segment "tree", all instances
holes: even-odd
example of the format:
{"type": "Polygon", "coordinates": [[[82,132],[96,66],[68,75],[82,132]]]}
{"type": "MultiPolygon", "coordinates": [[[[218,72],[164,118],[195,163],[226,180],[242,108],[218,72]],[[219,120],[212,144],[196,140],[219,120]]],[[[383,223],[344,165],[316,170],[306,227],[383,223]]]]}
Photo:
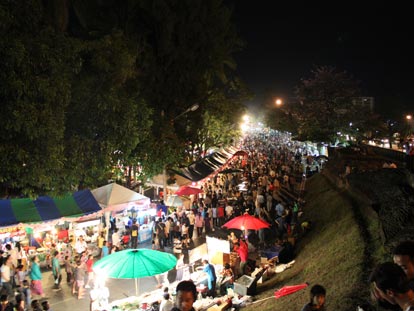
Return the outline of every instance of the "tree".
{"type": "Polygon", "coordinates": [[[218,90],[225,90],[232,81],[227,77],[235,68],[235,63],[232,57],[233,53],[241,48],[241,43],[231,21],[231,10],[224,5],[222,0],[145,0],[137,3],[130,15],[128,21],[127,34],[144,45],[138,63],[140,70],[141,91],[145,99],[154,109],[154,125],[153,130],[154,140],[163,143],[158,145],[159,151],[156,155],[168,163],[180,164],[188,154],[183,150],[190,145],[194,146],[199,144],[197,135],[190,134],[199,132],[204,124],[202,120],[203,114],[209,110],[207,106],[211,95],[218,90]],[[189,107],[196,103],[200,105],[199,109],[178,120],[173,120],[189,107]]]}
{"type": "MultiPolygon", "coordinates": [[[[231,10],[224,5],[222,0],[182,0],[104,1],[92,0],[87,2],[63,0],[44,2],[33,0],[21,4],[4,1],[0,4],[0,31],[4,39],[0,42],[1,70],[0,98],[4,104],[0,109],[4,120],[0,126],[2,133],[1,159],[3,163],[0,186],[19,195],[49,193],[61,193],[78,188],[99,186],[112,177],[114,168],[126,168],[130,172],[138,167],[143,179],[160,172],[167,164],[175,165],[181,163],[189,146],[199,144],[196,140],[204,118],[214,118],[217,127],[218,121],[228,122],[229,118],[221,116],[209,108],[215,94],[226,93],[234,79],[227,78],[236,66],[231,55],[242,46],[231,21],[231,10]],[[200,109],[180,120],[174,119],[194,103],[199,103],[200,109]]],[[[215,135],[215,144],[228,143],[228,139],[215,135]]],[[[231,104],[233,100],[221,100],[222,104],[231,104]]]]}
{"type": "Polygon", "coordinates": [[[203,112],[202,117],[202,127],[196,132],[191,132],[196,135],[189,141],[193,142],[188,148],[187,153],[193,155],[190,162],[200,159],[211,148],[216,149],[225,146],[234,145],[235,141],[240,137],[240,131],[239,126],[242,116],[245,112],[246,108],[242,103],[251,97],[249,92],[243,83],[236,78],[227,90],[219,89],[214,90],[210,95],[203,112]]]}
{"type": "Polygon", "coordinates": [[[84,47],[82,51],[82,69],[76,77],[76,82],[73,87],[71,104],[67,112],[67,128],[65,135],[67,144],[66,153],[68,170],[65,175],[73,184],[90,187],[100,183],[106,183],[112,168],[119,164],[126,165],[134,165],[135,151],[138,145],[147,139],[151,125],[150,118],[152,112],[140,96],[135,66],[137,55],[133,46],[121,32],[115,32],[104,37],[83,43],[84,47]]]}
{"type": "Polygon", "coordinates": [[[30,196],[54,191],[56,184],[55,176],[59,176],[64,165],[64,150],[65,112],[70,102],[71,84],[72,75],[80,68],[73,42],[62,35],[56,33],[50,28],[44,27],[43,8],[37,1],[27,1],[23,3],[7,2],[3,1],[0,5],[0,17],[2,21],[0,28],[0,34],[2,38],[0,42],[0,114],[1,118],[0,125],[1,136],[0,151],[1,172],[0,183],[1,192],[7,195],[21,195],[30,196]]]}
{"type": "Polygon", "coordinates": [[[1,111],[2,121],[0,127],[2,134],[1,154],[2,166],[0,182],[3,192],[19,195],[60,194],[81,187],[94,187],[107,182],[113,169],[118,163],[135,165],[136,155],[132,153],[149,134],[151,111],[139,94],[136,63],[137,47],[119,31],[86,40],[71,38],[57,29],[52,28],[48,21],[53,19],[40,1],[30,1],[21,6],[3,2],[0,8],[2,18],[1,33],[3,37],[0,53],[2,57],[0,95],[2,102],[1,111]]]}
{"type": "Polygon", "coordinates": [[[290,113],[297,119],[299,136],[301,140],[326,141],[334,142],[338,137],[339,133],[345,132],[349,129],[350,123],[357,124],[362,124],[367,115],[371,113],[369,106],[357,103],[355,99],[359,97],[359,91],[358,82],[354,80],[352,76],[345,72],[340,72],[331,67],[320,67],[312,72],[312,77],[308,79],[303,79],[296,89],[296,95],[298,99],[298,104],[288,108],[290,113]]]}

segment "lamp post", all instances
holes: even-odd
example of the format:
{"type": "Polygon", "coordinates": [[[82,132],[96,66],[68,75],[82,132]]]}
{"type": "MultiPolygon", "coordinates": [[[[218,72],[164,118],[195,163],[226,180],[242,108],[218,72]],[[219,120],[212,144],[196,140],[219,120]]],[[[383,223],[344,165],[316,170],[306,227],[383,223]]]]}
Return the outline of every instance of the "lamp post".
{"type": "MultiPolygon", "coordinates": [[[[172,123],[183,116],[190,112],[194,112],[195,111],[199,108],[199,104],[193,104],[193,105],[189,107],[184,111],[178,115],[174,117],[171,121],[172,123]]],[[[163,171],[163,196],[164,204],[165,204],[167,197],[167,173],[166,166],[165,164],[163,171]]]]}

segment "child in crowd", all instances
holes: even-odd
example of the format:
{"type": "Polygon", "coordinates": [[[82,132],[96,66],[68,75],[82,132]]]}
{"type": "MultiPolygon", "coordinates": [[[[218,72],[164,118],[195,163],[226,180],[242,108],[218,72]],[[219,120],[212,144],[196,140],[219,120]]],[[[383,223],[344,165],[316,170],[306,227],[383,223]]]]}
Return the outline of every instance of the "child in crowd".
{"type": "Polygon", "coordinates": [[[46,300],[47,301],[43,301],[41,304],[44,311],[52,311],[52,309],[51,309],[48,301],[46,300]]]}
{"type": "Polygon", "coordinates": [[[15,311],[24,311],[25,309],[25,302],[23,296],[21,294],[17,294],[19,295],[16,295],[15,300],[16,300],[16,304],[14,308],[15,311]]]}
{"type": "Polygon", "coordinates": [[[16,273],[16,277],[15,282],[16,280],[16,285],[21,287],[23,286],[23,282],[26,278],[27,274],[24,270],[24,266],[21,264],[17,266],[16,273]]]}
{"type": "Polygon", "coordinates": [[[104,241],[101,254],[101,258],[102,258],[108,255],[109,253],[109,243],[108,241],[104,241]]]}
{"type": "Polygon", "coordinates": [[[32,311],[42,311],[42,310],[39,300],[35,299],[37,300],[33,300],[31,303],[31,305],[32,311]]]}
{"type": "Polygon", "coordinates": [[[130,236],[130,235],[128,231],[124,231],[124,233],[122,237],[122,244],[124,249],[129,248],[130,236]]]}

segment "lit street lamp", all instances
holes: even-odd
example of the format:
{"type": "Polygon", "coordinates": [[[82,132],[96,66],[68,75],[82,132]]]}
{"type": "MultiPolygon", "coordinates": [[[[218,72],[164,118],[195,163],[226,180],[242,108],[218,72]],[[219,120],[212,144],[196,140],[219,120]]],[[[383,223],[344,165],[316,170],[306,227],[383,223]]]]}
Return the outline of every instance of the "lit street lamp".
{"type": "Polygon", "coordinates": [[[283,103],[282,99],[278,98],[275,100],[276,107],[277,106],[281,106],[283,103]]]}
{"type": "Polygon", "coordinates": [[[190,112],[192,112],[196,111],[199,107],[199,105],[197,104],[195,104],[193,105],[174,118],[173,121],[176,120],[181,117],[190,112]]]}
{"type": "Polygon", "coordinates": [[[413,124],[412,115],[410,114],[406,115],[405,117],[407,121],[407,139],[409,139],[412,133],[412,128],[413,124]]]}

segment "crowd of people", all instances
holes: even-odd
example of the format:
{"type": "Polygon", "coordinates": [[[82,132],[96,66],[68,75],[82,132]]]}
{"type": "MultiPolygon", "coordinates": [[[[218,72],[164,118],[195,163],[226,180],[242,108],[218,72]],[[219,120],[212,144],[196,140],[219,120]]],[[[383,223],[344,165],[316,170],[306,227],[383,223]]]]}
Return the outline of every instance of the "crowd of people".
{"type": "MultiPolygon", "coordinates": [[[[192,247],[193,238],[204,237],[222,226],[233,218],[247,213],[270,223],[270,228],[241,234],[231,231],[228,237],[232,252],[237,253],[240,263],[236,268],[225,262],[222,270],[216,273],[214,266],[205,259],[202,270],[208,275],[208,295],[213,297],[217,294],[224,295],[229,288],[233,288],[235,279],[240,276],[251,272],[249,265],[249,253],[256,250],[277,249],[279,262],[287,262],[293,259],[293,247],[288,237],[294,237],[311,229],[311,220],[301,218],[301,209],[304,202],[303,195],[305,178],[313,171],[320,169],[313,156],[313,151],[302,143],[291,141],[288,134],[275,132],[253,134],[246,137],[241,147],[247,155],[235,158],[226,169],[227,173],[217,174],[206,181],[202,187],[203,193],[197,196],[188,210],[179,206],[167,215],[161,214],[156,217],[152,230],[152,248],[162,250],[175,247],[179,243],[183,250],[192,247]]],[[[38,256],[34,255],[24,267],[19,256],[21,249],[19,243],[2,245],[1,268],[1,310],[34,310],[51,310],[42,286],[42,275],[38,256]]],[[[60,252],[50,244],[50,266],[55,282],[54,290],[59,291],[64,271],[66,283],[71,287],[73,295],[78,299],[85,298],[86,288],[93,288],[90,293],[90,298],[97,303],[108,305],[109,293],[103,285],[95,282],[92,268],[93,262],[97,259],[89,252],[85,240],[81,236],[69,242],[65,252],[60,252]]],[[[414,281],[414,242],[406,241],[396,247],[393,254],[394,262],[381,264],[373,272],[370,279],[373,285],[372,296],[383,305],[389,304],[398,305],[405,311],[412,310],[414,299],[413,285],[414,281]]],[[[99,252],[98,259],[125,248],[137,248],[139,239],[139,225],[136,219],[131,218],[122,234],[116,226],[108,232],[100,231],[97,241],[99,252]]],[[[194,283],[190,281],[181,281],[184,277],[177,274],[178,285],[175,308],[184,311],[190,311],[197,295],[194,283]]],[[[328,292],[322,285],[316,284],[310,289],[310,300],[301,311],[316,310],[325,310],[325,298],[328,292]]],[[[171,295],[166,291],[161,302],[160,310],[165,311],[172,309],[171,295]]],[[[360,306],[361,310],[368,310],[369,306],[360,306]]]]}
{"type": "MultiPolygon", "coordinates": [[[[42,284],[43,274],[40,264],[39,255],[32,255],[28,261],[23,262],[21,258],[26,256],[23,249],[18,242],[14,245],[7,243],[1,251],[0,261],[1,269],[1,296],[2,304],[1,311],[8,310],[51,310],[45,291],[42,284]]],[[[102,284],[94,280],[94,274],[92,268],[95,259],[88,249],[87,245],[82,236],[79,236],[75,242],[70,241],[64,251],[59,251],[53,243],[50,247],[51,260],[48,266],[51,269],[54,280],[53,291],[61,291],[61,281],[65,278],[67,284],[71,287],[72,293],[77,299],[81,299],[86,298],[86,289],[92,288],[91,293],[97,288],[101,288],[102,284]]]]}

